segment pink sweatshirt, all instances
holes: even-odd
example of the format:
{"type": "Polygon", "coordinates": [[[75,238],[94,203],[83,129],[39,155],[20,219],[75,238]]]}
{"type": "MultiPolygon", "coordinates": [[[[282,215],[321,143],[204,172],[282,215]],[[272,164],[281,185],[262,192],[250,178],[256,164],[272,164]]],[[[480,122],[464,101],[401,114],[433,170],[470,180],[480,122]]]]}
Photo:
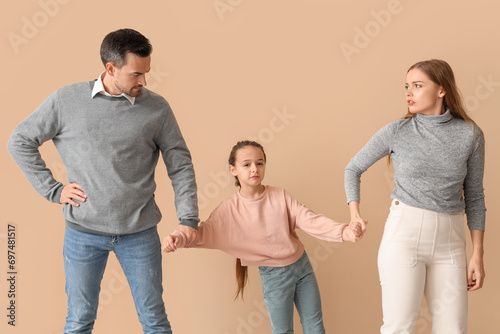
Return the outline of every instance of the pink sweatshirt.
{"type": "MultiPolygon", "coordinates": [[[[326,241],[343,242],[342,233],[347,224],[343,224],[330,219],[323,215],[315,213],[300,203],[284,190],[276,187],[266,186],[262,195],[256,199],[248,199],[241,196],[239,192],[223,201],[211,214],[209,218],[199,225],[201,236],[200,242],[194,247],[201,248],[218,249],[240,259],[243,266],[266,266],[279,267],[288,265],[297,261],[305,249],[294,229],[298,228],[315,237],[326,241]]],[[[182,247],[182,241],[178,247],[182,247]]]]}

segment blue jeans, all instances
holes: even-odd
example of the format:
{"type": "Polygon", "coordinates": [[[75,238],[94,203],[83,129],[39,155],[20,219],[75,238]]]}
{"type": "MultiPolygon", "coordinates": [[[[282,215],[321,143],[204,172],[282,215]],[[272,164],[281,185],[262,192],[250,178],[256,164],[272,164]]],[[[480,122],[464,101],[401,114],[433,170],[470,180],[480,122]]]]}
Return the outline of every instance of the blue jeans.
{"type": "Polygon", "coordinates": [[[115,253],[129,283],[135,305],[144,333],[173,333],[166,315],[163,299],[161,251],[160,242],[156,227],[135,234],[110,236],[82,232],[66,227],[64,243],[64,258],[66,281],[66,291],[68,298],[68,311],[64,333],[91,333],[95,322],[98,306],[100,287],[110,250],[115,253]]]}
{"type": "Polygon", "coordinates": [[[293,324],[294,303],[298,311],[304,334],[325,334],[322,315],[321,302],[319,290],[315,275],[306,252],[304,252],[300,259],[290,265],[283,267],[267,267],[259,266],[259,272],[261,277],[264,300],[270,317],[272,330],[272,334],[285,334],[294,333],[293,324]]]}

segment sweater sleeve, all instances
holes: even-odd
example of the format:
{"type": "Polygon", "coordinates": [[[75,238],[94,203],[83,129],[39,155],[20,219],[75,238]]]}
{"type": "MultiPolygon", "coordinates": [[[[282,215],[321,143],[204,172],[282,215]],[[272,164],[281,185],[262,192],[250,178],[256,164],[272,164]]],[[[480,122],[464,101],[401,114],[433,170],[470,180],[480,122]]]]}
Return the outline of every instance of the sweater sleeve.
{"type": "MultiPolygon", "coordinates": [[[[200,223],[198,227],[200,234],[200,238],[198,244],[192,247],[195,248],[220,249],[216,247],[218,244],[216,240],[218,238],[217,233],[217,229],[215,225],[216,221],[215,217],[216,215],[215,210],[207,220],[200,223]]],[[[178,248],[185,248],[187,241],[187,237],[183,232],[175,230],[172,235],[177,237],[179,240],[178,248]]]]}
{"type": "Polygon", "coordinates": [[[50,202],[59,203],[63,185],[54,178],[52,173],[45,163],[40,154],[39,147],[45,142],[54,138],[58,133],[60,129],[59,122],[59,112],[58,107],[57,92],[55,92],[44,101],[34,112],[18,125],[10,137],[7,146],[10,153],[14,160],[36,191],[50,202]]]}
{"type": "Polygon", "coordinates": [[[347,200],[347,203],[354,201],[360,201],[360,192],[361,174],[365,172],[372,165],[383,157],[391,154],[391,142],[395,129],[395,123],[390,123],[378,131],[368,142],[351,160],[345,169],[345,188],[347,200]]]}
{"type": "Polygon", "coordinates": [[[221,227],[220,216],[218,211],[220,207],[219,205],[210,215],[208,219],[200,223],[199,227],[200,235],[200,240],[197,245],[193,246],[196,248],[218,249],[222,250],[223,249],[222,245],[226,244],[228,242],[224,242],[224,232],[221,227]]]}
{"type": "Polygon", "coordinates": [[[156,136],[156,142],[161,151],[164,162],[166,166],[168,175],[171,181],[175,196],[175,205],[178,219],[181,225],[197,228],[199,220],[198,216],[197,191],[194,168],[192,162],[191,156],[174,115],[166,100],[166,114],[161,127],[156,136]]]}
{"type": "Polygon", "coordinates": [[[344,229],[348,224],[340,223],[325,216],[324,215],[315,213],[306,207],[285,191],[286,202],[288,208],[290,224],[292,228],[296,227],[302,230],[312,236],[319,239],[332,242],[343,242],[342,234],[344,229]]]}
{"type": "Polygon", "coordinates": [[[482,132],[476,125],[475,130],[475,144],[474,149],[467,162],[467,173],[464,182],[464,188],[465,210],[467,218],[467,223],[470,230],[485,230],[485,221],[486,211],[484,197],[483,179],[484,171],[485,139],[482,132]]]}

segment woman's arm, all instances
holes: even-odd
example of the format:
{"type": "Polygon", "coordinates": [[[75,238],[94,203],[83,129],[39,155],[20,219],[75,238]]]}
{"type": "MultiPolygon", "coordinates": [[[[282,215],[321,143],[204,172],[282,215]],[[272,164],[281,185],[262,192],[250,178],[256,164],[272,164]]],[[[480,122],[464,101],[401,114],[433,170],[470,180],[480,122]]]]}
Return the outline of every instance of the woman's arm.
{"type": "Polygon", "coordinates": [[[361,216],[360,212],[359,203],[358,201],[351,201],[350,203],[349,201],[349,206],[351,219],[350,222],[353,223],[362,223],[360,224],[365,225],[367,224],[367,220],[364,220],[361,216]]]}
{"type": "Polygon", "coordinates": [[[360,223],[363,227],[367,225],[367,220],[363,219],[360,213],[360,191],[361,175],[372,165],[377,161],[391,153],[391,143],[395,133],[396,123],[391,123],[380,129],[358,153],[351,160],[345,169],[345,189],[351,217],[351,223],[360,223]]]}
{"type": "Polygon", "coordinates": [[[382,158],[391,154],[392,144],[396,131],[397,123],[390,123],[378,131],[368,142],[351,160],[345,169],[345,190],[348,204],[353,201],[358,202],[357,210],[359,214],[360,190],[361,176],[369,167],[382,158]]]}
{"type": "Polygon", "coordinates": [[[463,190],[465,202],[465,211],[469,230],[478,230],[485,231],[486,210],[484,196],[483,178],[484,174],[485,150],[485,140],[482,131],[477,126],[475,127],[474,140],[475,146],[473,151],[467,161],[467,173],[464,182],[463,190]]]}
{"type": "Polygon", "coordinates": [[[469,264],[467,273],[468,285],[468,291],[474,291],[479,289],[484,285],[485,273],[483,260],[484,248],[484,236],[486,213],[483,184],[484,168],[485,145],[484,134],[476,125],[474,131],[474,139],[475,147],[467,162],[467,174],[464,183],[465,212],[467,217],[467,223],[470,231],[473,248],[473,252],[469,264]]]}
{"type": "Polygon", "coordinates": [[[478,230],[470,230],[473,247],[473,252],[472,256],[470,260],[467,274],[468,282],[468,291],[474,291],[480,289],[484,283],[485,275],[483,259],[484,250],[483,246],[484,240],[484,231],[478,230]]]}

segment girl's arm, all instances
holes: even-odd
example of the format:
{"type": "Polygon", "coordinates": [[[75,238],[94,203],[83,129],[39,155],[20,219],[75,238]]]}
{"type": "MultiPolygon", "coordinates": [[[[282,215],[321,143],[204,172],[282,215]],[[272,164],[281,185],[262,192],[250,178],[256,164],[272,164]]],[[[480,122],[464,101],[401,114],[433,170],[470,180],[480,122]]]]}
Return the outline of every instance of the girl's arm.
{"type": "Polygon", "coordinates": [[[166,252],[171,252],[175,251],[179,248],[199,248],[218,249],[222,243],[223,238],[219,211],[222,204],[212,212],[207,220],[198,225],[199,237],[196,244],[189,243],[189,238],[184,232],[177,229],[172,233],[163,239],[162,250],[166,252]]]}
{"type": "Polygon", "coordinates": [[[469,263],[468,272],[467,279],[468,277],[468,290],[472,291],[480,289],[483,285],[485,277],[485,274],[483,261],[484,247],[483,249],[484,235],[484,231],[478,230],[470,230],[473,247],[473,253],[471,259],[469,263]]]}
{"type": "Polygon", "coordinates": [[[364,223],[355,222],[350,224],[341,223],[329,218],[324,215],[315,213],[299,202],[285,191],[285,197],[289,213],[289,218],[293,228],[296,227],[316,238],[332,242],[339,242],[348,241],[355,242],[361,239],[366,230],[366,224],[364,223]]]}

